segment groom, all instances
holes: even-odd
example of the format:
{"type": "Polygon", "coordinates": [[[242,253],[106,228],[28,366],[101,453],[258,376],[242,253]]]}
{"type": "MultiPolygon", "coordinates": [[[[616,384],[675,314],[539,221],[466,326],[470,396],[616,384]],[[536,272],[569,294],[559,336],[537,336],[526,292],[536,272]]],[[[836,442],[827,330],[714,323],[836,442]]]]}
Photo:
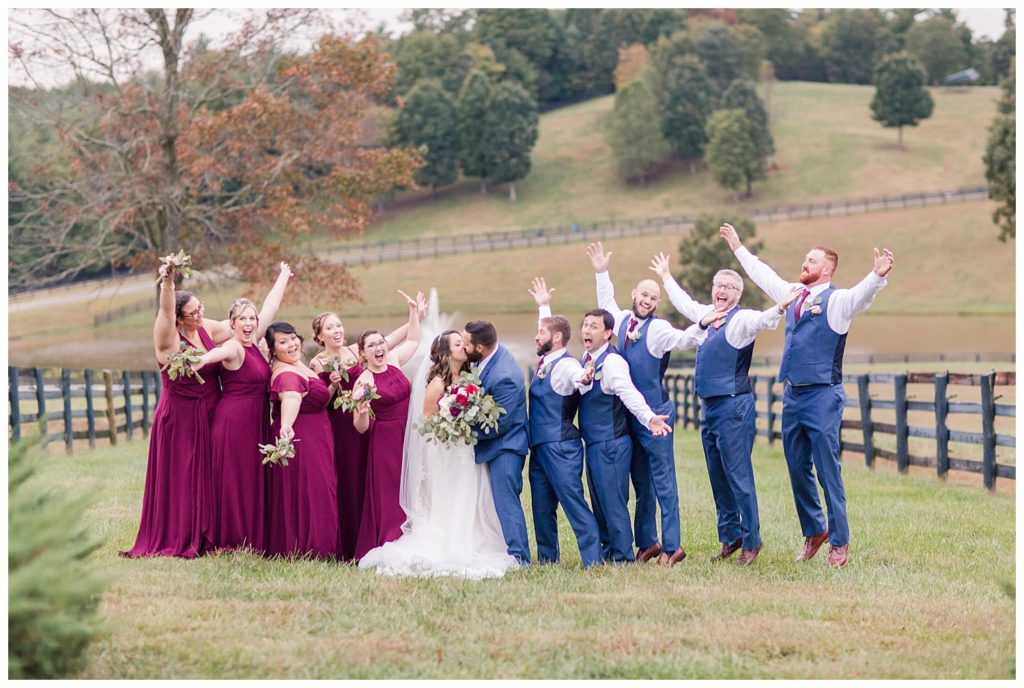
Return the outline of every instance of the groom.
{"type": "Polygon", "coordinates": [[[525,384],[524,376],[510,352],[497,342],[497,331],[489,321],[475,320],[466,324],[462,336],[464,349],[485,390],[507,412],[499,417],[497,430],[479,430],[478,443],[475,448],[476,462],[488,464],[491,487],[497,513],[508,549],[508,554],[516,558],[522,566],[531,563],[525,518],[520,499],[523,483],[522,475],[529,446],[525,384]]]}

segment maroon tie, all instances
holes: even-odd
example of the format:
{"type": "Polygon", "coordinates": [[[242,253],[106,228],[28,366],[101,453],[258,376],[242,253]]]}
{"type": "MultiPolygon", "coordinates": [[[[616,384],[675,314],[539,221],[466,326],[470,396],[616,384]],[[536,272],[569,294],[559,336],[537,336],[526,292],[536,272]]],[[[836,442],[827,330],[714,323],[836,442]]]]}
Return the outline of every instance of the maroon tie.
{"type": "Polygon", "coordinates": [[[635,318],[631,318],[627,331],[627,338],[624,344],[624,348],[628,348],[630,341],[629,335],[635,331],[638,322],[635,318]]]}
{"type": "Polygon", "coordinates": [[[544,361],[544,357],[542,355],[538,361],[534,377],[538,377],[544,361]]]}
{"type": "Polygon", "coordinates": [[[583,363],[584,367],[589,364],[592,360],[591,354],[588,351],[585,355],[583,363]]]}
{"type": "Polygon", "coordinates": [[[801,294],[796,303],[794,314],[795,314],[795,320],[799,321],[801,314],[801,309],[802,305],[811,292],[806,288],[801,294]]]}

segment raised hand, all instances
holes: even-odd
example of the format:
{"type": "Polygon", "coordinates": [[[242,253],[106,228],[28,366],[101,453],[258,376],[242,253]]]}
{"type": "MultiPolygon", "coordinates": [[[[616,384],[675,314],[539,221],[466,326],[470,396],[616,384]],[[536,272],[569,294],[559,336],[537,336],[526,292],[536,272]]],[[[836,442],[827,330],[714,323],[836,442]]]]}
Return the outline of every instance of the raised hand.
{"type": "Polygon", "coordinates": [[[159,276],[162,281],[163,285],[174,286],[174,278],[173,271],[165,264],[161,264],[159,268],[159,276]]]}
{"type": "Polygon", "coordinates": [[[715,310],[708,313],[700,319],[700,326],[706,329],[711,326],[717,329],[721,327],[722,323],[729,312],[728,310],[715,310]]]}
{"type": "Polygon", "coordinates": [[[719,233],[725,239],[729,246],[730,250],[735,251],[743,245],[734,227],[728,223],[723,223],[720,228],[719,233]]]}
{"type": "Polygon", "coordinates": [[[651,420],[648,427],[653,436],[663,436],[672,432],[672,428],[667,422],[669,416],[664,415],[662,416],[654,416],[651,420]]]}
{"type": "Polygon", "coordinates": [[[595,244],[590,244],[587,249],[587,254],[591,261],[595,273],[607,272],[612,252],[604,253],[602,243],[598,242],[595,244]]]}
{"type": "Polygon", "coordinates": [[[401,295],[406,301],[410,309],[416,309],[417,313],[419,313],[421,309],[425,312],[426,307],[425,298],[421,291],[417,292],[417,295],[415,299],[406,294],[403,290],[400,289],[396,292],[401,295]]]}
{"type": "Polygon", "coordinates": [[[549,305],[552,299],[552,296],[555,289],[547,289],[545,279],[542,277],[533,278],[532,285],[532,289],[528,289],[528,291],[534,299],[538,307],[542,306],[549,305]]]}
{"type": "Polygon", "coordinates": [[[793,301],[797,299],[804,290],[803,285],[798,285],[791,290],[784,299],[777,304],[777,307],[780,314],[785,313],[786,309],[793,301]]]}
{"type": "Polygon", "coordinates": [[[885,249],[880,253],[876,246],[874,249],[874,264],[873,269],[874,273],[880,277],[885,277],[894,265],[894,258],[893,254],[889,249],[885,249]]]}
{"type": "Polygon", "coordinates": [[[289,278],[295,275],[294,274],[287,262],[282,261],[280,264],[280,274],[286,274],[289,278]]]}
{"type": "Polygon", "coordinates": [[[654,272],[664,281],[672,277],[669,265],[669,258],[662,252],[658,252],[660,253],[653,257],[649,269],[654,272]]]}

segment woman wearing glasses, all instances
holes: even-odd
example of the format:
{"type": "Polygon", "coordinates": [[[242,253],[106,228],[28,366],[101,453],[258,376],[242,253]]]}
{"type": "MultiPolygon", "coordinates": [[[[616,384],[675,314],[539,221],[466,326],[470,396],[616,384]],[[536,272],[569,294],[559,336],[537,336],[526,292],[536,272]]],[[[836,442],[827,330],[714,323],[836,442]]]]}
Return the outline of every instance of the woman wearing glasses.
{"type": "MultiPolygon", "coordinates": [[[[211,548],[210,531],[213,527],[211,466],[211,420],[220,396],[218,380],[219,363],[207,359],[195,370],[204,381],[183,374],[173,381],[162,371],[162,392],[153,417],[140,525],[134,546],[123,554],[129,557],[158,556],[197,557],[211,548]]],[[[216,321],[204,318],[204,306],[192,292],[175,290],[173,276],[164,265],[161,269],[159,308],[153,331],[155,352],[158,365],[163,365],[169,356],[185,344],[206,354],[233,336],[230,320],[216,321]]],[[[283,266],[281,275],[263,307],[276,311],[290,271],[283,266]]]]}
{"type": "Polygon", "coordinates": [[[420,331],[419,312],[425,308],[425,300],[421,291],[415,300],[400,292],[407,299],[409,307],[408,333],[404,342],[393,349],[389,349],[386,338],[375,329],[363,332],[358,341],[360,354],[365,361],[365,368],[355,383],[354,392],[357,398],[369,384],[375,387],[380,398],[371,403],[362,402],[353,414],[353,425],[358,432],[368,434],[367,467],[363,509],[354,554],[357,560],[370,550],[400,537],[406,516],[399,502],[404,440],[411,389],[410,383],[400,368],[413,356],[419,347],[420,331]],[[371,405],[375,418],[370,419],[371,405]]]}

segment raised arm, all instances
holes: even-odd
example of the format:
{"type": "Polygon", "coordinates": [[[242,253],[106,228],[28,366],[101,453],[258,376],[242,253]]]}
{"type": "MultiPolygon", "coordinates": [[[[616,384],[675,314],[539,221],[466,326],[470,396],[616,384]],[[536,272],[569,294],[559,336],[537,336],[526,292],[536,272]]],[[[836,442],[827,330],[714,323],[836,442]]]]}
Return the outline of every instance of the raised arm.
{"type": "Polygon", "coordinates": [[[418,292],[415,300],[402,291],[397,291],[407,300],[409,308],[409,315],[406,339],[398,346],[389,352],[388,356],[394,365],[402,366],[414,355],[419,346],[420,339],[419,308],[426,303],[422,292],[418,292]]]}
{"type": "Polygon", "coordinates": [[[894,256],[887,248],[881,252],[875,247],[873,269],[856,285],[849,289],[836,289],[830,298],[828,316],[830,326],[839,333],[846,333],[853,317],[871,306],[878,292],[887,285],[887,276],[894,265],[894,256]]]}
{"type": "Polygon", "coordinates": [[[555,288],[547,289],[544,277],[535,277],[532,282],[532,288],[527,291],[533,297],[538,307],[538,329],[540,326],[540,320],[551,315],[550,303],[555,288]]]}
{"type": "Polygon", "coordinates": [[[597,300],[598,307],[611,312],[616,319],[616,329],[618,328],[620,319],[620,310],[615,300],[614,293],[614,287],[608,273],[609,265],[612,252],[604,253],[602,242],[588,245],[587,252],[596,276],[597,300]]]}
{"type": "MultiPolygon", "coordinates": [[[[409,326],[408,321],[385,336],[389,350],[393,349],[403,342],[404,342],[408,334],[409,326]]],[[[418,317],[421,323],[425,317],[427,312],[427,305],[425,299],[418,311],[418,317]]]]}
{"type": "Polygon", "coordinates": [[[206,365],[213,363],[239,360],[244,357],[244,351],[241,345],[236,339],[232,338],[221,345],[213,348],[201,356],[199,363],[194,366],[200,368],[206,365]]]}
{"type": "Polygon", "coordinates": [[[287,263],[281,261],[279,275],[273,286],[265,298],[258,316],[257,332],[253,335],[257,339],[261,339],[265,334],[267,328],[274,318],[281,304],[287,284],[293,273],[287,263]]]}
{"type": "Polygon", "coordinates": [[[175,305],[175,289],[172,275],[168,275],[166,266],[162,265],[160,269],[161,280],[160,285],[159,308],[154,324],[153,335],[155,350],[158,361],[162,364],[167,355],[177,350],[179,339],[176,324],[175,305]]]}
{"type": "Polygon", "coordinates": [[[783,301],[795,285],[781,278],[777,273],[746,249],[742,244],[735,229],[732,225],[725,223],[720,228],[720,233],[736,256],[744,270],[754,283],[766,293],[773,301],[778,302],[783,301]]]}
{"type": "Polygon", "coordinates": [[[669,266],[669,258],[663,253],[658,253],[652,260],[650,269],[658,275],[662,282],[671,303],[684,317],[693,322],[698,322],[709,310],[713,310],[713,306],[701,304],[691,297],[678,283],[672,275],[669,266]]]}

